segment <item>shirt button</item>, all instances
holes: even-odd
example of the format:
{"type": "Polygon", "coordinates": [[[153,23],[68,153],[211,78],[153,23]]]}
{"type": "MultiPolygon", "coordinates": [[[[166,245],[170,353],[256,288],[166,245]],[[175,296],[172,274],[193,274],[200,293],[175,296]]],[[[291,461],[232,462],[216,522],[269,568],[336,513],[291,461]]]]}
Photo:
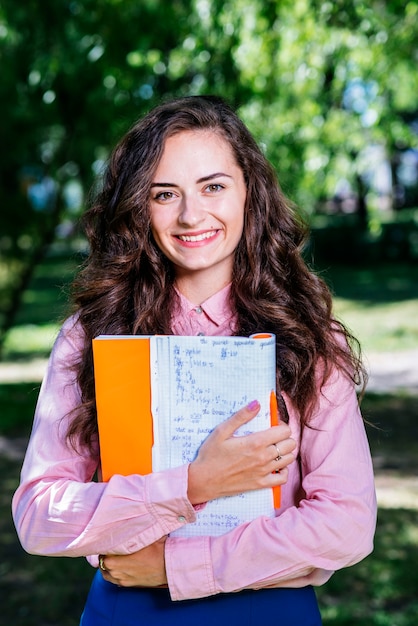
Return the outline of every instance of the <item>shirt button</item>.
{"type": "Polygon", "coordinates": [[[195,308],[195,312],[198,314],[201,314],[203,312],[202,307],[198,306],[195,308]]]}
{"type": "Polygon", "coordinates": [[[185,516],[181,515],[178,516],[178,521],[182,523],[185,523],[186,521],[186,520],[185,516]]]}

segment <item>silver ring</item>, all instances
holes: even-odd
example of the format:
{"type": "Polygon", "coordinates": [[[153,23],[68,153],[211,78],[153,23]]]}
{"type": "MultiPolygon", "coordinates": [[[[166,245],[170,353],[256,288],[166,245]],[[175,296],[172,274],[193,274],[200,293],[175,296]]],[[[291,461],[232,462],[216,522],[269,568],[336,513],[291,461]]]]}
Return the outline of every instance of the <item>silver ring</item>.
{"type": "Polygon", "coordinates": [[[105,556],[101,555],[99,557],[99,565],[100,569],[104,572],[108,571],[107,570],[104,565],[104,557],[105,556]]]}
{"type": "Polygon", "coordinates": [[[280,451],[277,444],[276,443],[272,444],[275,446],[277,453],[277,457],[273,460],[277,461],[281,461],[280,460],[282,457],[280,453],[280,451]]]}

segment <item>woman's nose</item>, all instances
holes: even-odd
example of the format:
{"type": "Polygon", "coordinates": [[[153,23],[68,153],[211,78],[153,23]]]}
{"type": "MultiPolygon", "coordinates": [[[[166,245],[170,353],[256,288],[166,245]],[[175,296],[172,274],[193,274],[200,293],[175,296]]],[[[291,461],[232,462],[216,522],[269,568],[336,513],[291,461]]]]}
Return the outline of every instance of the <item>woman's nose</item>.
{"type": "Polygon", "coordinates": [[[194,196],[190,197],[183,196],[180,207],[179,219],[179,223],[183,225],[190,226],[194,227],[200,223],[204,217],[205,213],[200,201],[198,197],[194,196]]]}

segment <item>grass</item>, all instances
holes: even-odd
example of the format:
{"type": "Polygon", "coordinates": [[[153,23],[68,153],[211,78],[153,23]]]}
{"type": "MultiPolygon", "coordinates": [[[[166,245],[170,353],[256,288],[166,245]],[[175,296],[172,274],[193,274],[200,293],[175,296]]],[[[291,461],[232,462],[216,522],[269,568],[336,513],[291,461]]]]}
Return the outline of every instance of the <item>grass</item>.
{"type": "MultiPolygon", "coordinates": [[[[418,347],[418,264],[389,264],[385,263],[366,267],[334,265],[330,267],[319,267],[318,272],[329,285],[334,294],[335,315],[343,321],[360,341],[365,352],[395,352],[418,347]]],[[[67,308],[68,285],[82,259],[78,253],[70,254],[59,250],[52,253],[36,270],[31,284],[25,293],[23,303],[14,327],[8,333],[4,348],[4,360],[9,361],[25,360],[29,358],[47,357],[67,308]]]]}
{"type": "MultiPolygon", "coordinates": [[[[2,622],[16,626],[77,626],[93,572],[84,559],[47,558],[27,555],[18,544],[10,513],[10,499],[17,485],[21,460],[13,451],[12,444],[24,446],[30,431],[34,407],[39,387],[39,381],[0,384],[0,444],[5,436],[11,443],[0,454],[0,595],[2,601],[2,622]]],[[[418,622],[418,508],[416,498],[412,498],[410,508],[400,508],[394,497],[391,508],[380,508],[374,553],[361,563],[336,573],[318,593],[325,626],[416,626],[418,622]]],[[[335,292],[336,312],[362,341],[365,351],[396,351],[418,347],[418,267],[397,264],[362,268],[343,267],[321,268],[321,273],[335,292]]],[[[5,353],[6,363],[47,356],[65,310],[65,288],[79,260],[55,253],[38,269],[27,293],[15,327],[8,335],[5,353]]],[[[417,397],[401,393],[380,395],[367,393],[362,406],[364,417],[373,424],[368,431],[375,466],[380,479],[387,477],[399,479],[416,477],[418,473],[418,426],[417,397]]]]}
{"type": "Polygon", "coordinates": [[[358,338],[365,352],[393,352],[418,348],[418,264],[383,264],[371,266],[365,268],[349,266],[334,266],[319,272],[330,286],[334,294],[334,306],[337,317],[343,321],[358,338]]]}
{"type": "Polygon", "coordinates": [[[16,626],[75,626],[78,622],[89,586],[93,570],[84,559],[74,559],[37,557],[26,554],[17,542],[10,512],[10,500],[17,483],[20,462],[0,456],[0,552],[1,556],[0,567],[0,596],[2,600],[2,620],[4,624],[12,624],[16,626]]]}
{"type": "Polygon", "coordinates": [[[11,437],[23,436],[27,437],[30,433],[34,410],[40,387],[40,382],[35,382],[31,383],[24,383],[0,384],[0,407],[2,407],[0,425],[0,435],[11,437]]]}
{"type": "Polygon", "coordinates": [[[46,357],[49,353],[59,328],[61,320],[65,317],[67,308],[69,284],[77,267],[81,262],[81,257],[77,254],[70,254],[66,251],[58,250],[50,254],[41,265],[36,268],[32,281],[24,294],[23,301],[14,326],[7,335],[4,350],[3,360],[8,361],[25,360],[29,358],[46,357]]]}
{"type": "Polygon", "coordinates": [[[418,510],[384,509],[379,512],[374,552],[361,563],[336,573],[326,585],[318,590],[318,596],[322,612],[324,626],[410,626],[415,626],[418,622],[418,586],[416,574],[418,563],[418,510]]]}
{"type": "MultiPolygon", "coordinates": [[[[418,264],[384,264],[365,268],[338,266],[320,268],[319,273],[330,286],[334,294],[335,313],[359,339],[365,352],[395,352],[418,347],[418,264]]],[[[25,294],[23,305],[14,326],[8,334],[4,349],[4,360],[8,361],[47,356],[58,331],[61,319],[65,315],[68,284],[80,260],[78,256],[52,255],[36,270],[33,281],[25,294]]]]}
{"type": "Polygon", "coordinates": [[[362,304],[337,298],[335,309],[339,319],[345,322],[358,338],[365,352],[396,352],[418,348],[418,299],[400,303],[393,303],[374,305],[362,304]]]}

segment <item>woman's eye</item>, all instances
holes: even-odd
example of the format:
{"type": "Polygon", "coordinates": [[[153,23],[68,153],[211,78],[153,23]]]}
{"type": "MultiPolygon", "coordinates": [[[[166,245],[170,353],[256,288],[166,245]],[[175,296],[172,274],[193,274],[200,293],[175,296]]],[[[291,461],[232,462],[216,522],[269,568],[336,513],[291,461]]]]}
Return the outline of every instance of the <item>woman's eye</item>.
{"type": "Polygon", "coordinates": [[[154,198],[156,200],[160,201],[164,201],[171,200],[174,196],[173,192],[169,191],[164,191],[157,193],[154,198]]]}
{"type": "Polygon", "coordinates": [[[218,192],[224,188],[224,187],[222,184],[218,183],[212,183],[206,187],[206,190],[211,193],[215,193],[218,192]]]}

